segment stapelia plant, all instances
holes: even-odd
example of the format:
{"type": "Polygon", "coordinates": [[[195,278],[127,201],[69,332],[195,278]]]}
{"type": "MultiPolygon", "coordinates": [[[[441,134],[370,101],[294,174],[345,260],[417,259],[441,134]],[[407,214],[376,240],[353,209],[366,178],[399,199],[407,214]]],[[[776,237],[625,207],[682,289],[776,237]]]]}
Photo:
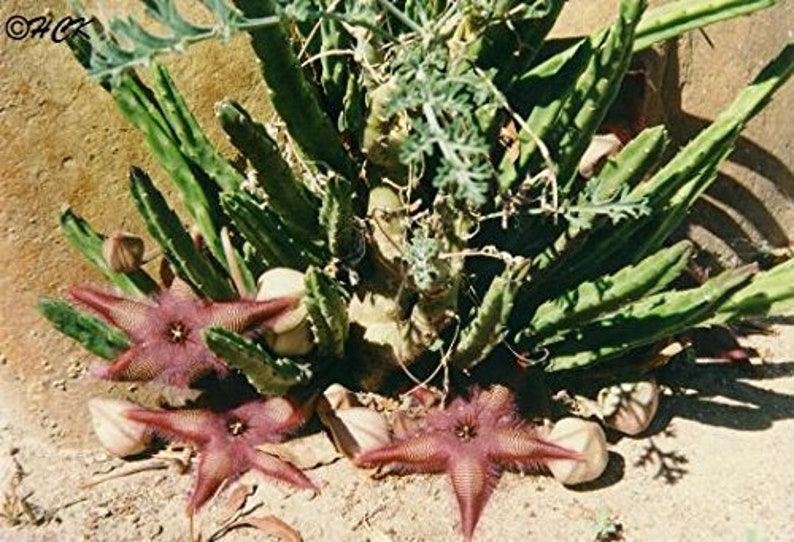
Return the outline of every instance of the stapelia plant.
{"type": "MultiPolygon", "coordinates": [[[[680,149],[672,148],[664,126],[645,127],[641,109],[619,127],[607,119],[636,53],[695,28],[773,5],[774,0],[675,0],[648,11],[644,0],[622,0],[613,24],[571,44],[547,38],[565,0],[496,1],[349,1],[203,0],[213,24],[197,24],[180,14],[172,0],[146,0],[147,13],[160,24],[156,34],[134,19],[115,19],[69,41],[76,57],[142,134],[181,197],[184,214],[178,216],[146,173],[134,168],[129,178],[133,200],[170,271],[193,292],[178,300],[141,268],[112,262],[141,262],[143,249],[126,235],[108,234],[107,240],[135,251],[109,259],[106,238],[70,209],[60,218],[65,237],[101,271],[119,292],[101,293],[83,287],[74,291],[84,306],[44,299],[40,309],[58,328],[101,357],[138,360],[147,347],[158,359],[155,370],[124,372],[118,363],[99,375],[141,377],[168,374],[173,367],[192,368],[165,382],[196,385],[194,371],[243,379],[261,396],[276,396],[336,379],[353,388],[388,392],[405,372],[456,395],[483,378],[521,388],[521,379],[543,379],[546,390],[636,379],[651,369],[657,345],[690,328],[786,313],[794,307],[794,261],[762,271],[753,266],[725,270],[692,287],[679,280],[695,250],[690,242],[671,238],[695,201],[711,185],[744,125],[763,108],[794,70],[794,44],[787,45],[707,128],[680,149]],[[238,32],[248,34],[282,128],[274,129],[230,99],[216,104],[217,119],[245,163],[228,161],[210,142],[168,72],[156,59],[203,39],[227,39],[238,32]],[[289,268],[303,275],[300,304],[281,307],[289,324],[276,325],[265,312],[242,325],[217,316],[227,307],[253,307],[258,277],[275,268],[289,268]],[[305,354],[289,357],[272,352],[273,334],[289,329],[314,343],[287,349],[305,354]],[[190,323],[191,348],[176,352],[173,342],[186,336],[172,322],[190,323]],[[267,318],[271,340],[265,342],[258,324],[267,318]],[[596,159],[605,144],[612,155],[602,164],[596,159]],[[152,343],[148,334],[165,330],[171,334],[152,343]],[[515,371],[516,360],[537,370],[515,371]]],[[[469,536],[484,499],[482,491],[464,524],[469,536]]],[[[431,431],[456,415],[449,412],[428,419],[431,431]]],[[[278,298],[264,283],[270,305],[278,298]]]]}

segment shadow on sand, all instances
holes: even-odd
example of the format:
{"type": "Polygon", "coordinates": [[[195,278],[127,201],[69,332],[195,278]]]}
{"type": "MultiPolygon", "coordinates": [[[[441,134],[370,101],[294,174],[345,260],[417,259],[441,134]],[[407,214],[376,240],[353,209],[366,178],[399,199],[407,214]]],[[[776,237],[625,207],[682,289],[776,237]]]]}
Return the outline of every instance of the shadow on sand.
{"type": "Polygon", "coordinates": [[[794,377],[794,361],[774,364],[753,365],[720,363],[708,364],[677,364],[661,374],[661,380],[675,391],[673,396],[666,398],[660,411],[659,423],[665,427],[673,417],[689,419],[710,425],[745,431],[757,431],[770,428],[774,422],[787,419],[794,419],[794,396],[766,389],[759,383],[769,380],[794,377]]]}

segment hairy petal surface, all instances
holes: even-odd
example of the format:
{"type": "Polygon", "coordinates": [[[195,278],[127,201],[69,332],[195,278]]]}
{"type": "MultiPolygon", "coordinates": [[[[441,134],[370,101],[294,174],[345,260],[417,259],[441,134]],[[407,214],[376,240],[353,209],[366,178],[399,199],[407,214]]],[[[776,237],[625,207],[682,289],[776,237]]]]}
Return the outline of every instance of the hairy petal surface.
{"type": "Polygon", "coordinates": [[[299,469],[289,463],[269,454],[259,451],[254,450],[249,452],[248,462],[252,468],[267,476],[287,483],[299,488],[315,491],[319,491],[318,487],[299,469]]]}
{"type": "Polygon", "coordinates": [[[474,530],[498,476],[487,464],[474,457],[465,457],[451,464],[449,474],[458,503],[460,509],[462,530],[466,541],[471,540],[474,530]]]}
{"type": "Polygon", "coordinates": [[[402,470],[413,472],[444,472],[447,468],[449,455],[438,435],[432,433],[419,435],[405,440],[392,443],[384,447],[375,449],[363,453],[354,460],[359,466],[366,466],[378,464],[391,464],[402,470]]]}
{"type": "Polygon", "coordinates": [[[188,409],[173,411],[159,411],[140,408],[132,409],[124,414],[130,419],[152,427],[165,437],[171,440],[188,441],[199,445],[209,443],[212,438],[216,438],[226,431],[222,420],[219,420],[217,415],[207,410],[193,409],[188,409]]]}
{"type": "Polygon", "coordinates": [[[100,289],[87,286],[70,288],[69,293],[73,298],[92,310],[109,323],[125,331],[134,340],[141,340],[144,336],[149,312],[153,309],[152,305],[113,294],[100,289]]]}
{"type": "Polygon", "coordinates": [[[522,470],[535,470],[546,461],[553,459],[579,459],[577,453],[541,439],[535,435],[534,432],[520,427],[509,428],[501,428],[493,433],[489,452],[490,458],[504,467],[516,467],[522,470]]]}

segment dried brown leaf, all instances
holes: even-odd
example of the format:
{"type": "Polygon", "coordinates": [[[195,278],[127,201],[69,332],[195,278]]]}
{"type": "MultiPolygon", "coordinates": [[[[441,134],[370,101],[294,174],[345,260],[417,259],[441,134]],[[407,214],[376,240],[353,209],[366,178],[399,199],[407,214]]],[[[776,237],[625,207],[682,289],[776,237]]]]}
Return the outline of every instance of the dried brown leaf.
{"type": "Polygon", "coordinates": [[[249,525],[265,533],[276,537],[283,542],[302,542],[302,538],[299,532],[279,518],[273,515],[258,517],[249,517],[245,518],[244,523],[249,525]]]}
{"type": "Polygon", "coordinates": [[[226,523],[232,521],[233,519],[244,506],[247,500],[255,491],[254,487],[240,482],[229,495],[224,507],[221,523],[226,523]]]}

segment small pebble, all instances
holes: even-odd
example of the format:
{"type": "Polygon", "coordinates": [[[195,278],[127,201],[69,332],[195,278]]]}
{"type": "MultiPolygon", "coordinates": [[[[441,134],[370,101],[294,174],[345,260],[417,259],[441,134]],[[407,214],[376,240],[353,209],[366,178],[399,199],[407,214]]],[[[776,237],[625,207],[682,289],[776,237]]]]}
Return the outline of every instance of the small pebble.
{"type": "Polygon", "coordinates": [[[100,463],[108,461],[110,458],[107,453],[102,452],[98,452],[100,453],[95,454],[93,458],[94,463],[95,462],[100,463]]]}
{"type": "Polygon", "coordinates": [[[79,361],[75,361],[67,368],[67,377],[71,379],[77,379],[81,375],[82,371],[82,366],[79,361]]]}
{"type": "Polygon", "coordinates": [[[142,533],[146,539],[152,539],[162,534],[163,530],[163,526],[159,524],[151,524],[142,529],[142,533]]]}

